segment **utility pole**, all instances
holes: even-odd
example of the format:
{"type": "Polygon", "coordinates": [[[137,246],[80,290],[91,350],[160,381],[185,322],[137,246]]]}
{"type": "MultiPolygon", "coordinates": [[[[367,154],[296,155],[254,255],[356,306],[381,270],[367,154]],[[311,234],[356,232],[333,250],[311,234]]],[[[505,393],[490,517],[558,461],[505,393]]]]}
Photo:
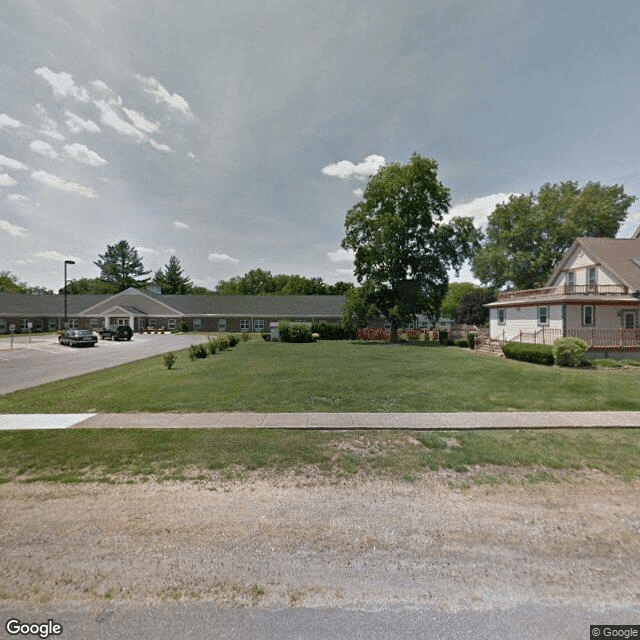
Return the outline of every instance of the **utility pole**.
{"type": "Polygon", "coordinates": [[[75,264],[75,261],[71,260],[65,260],[64,263],[64,326],[66,331],[68,322],[67,316],[67,265],[71,264],[75,264]]]}

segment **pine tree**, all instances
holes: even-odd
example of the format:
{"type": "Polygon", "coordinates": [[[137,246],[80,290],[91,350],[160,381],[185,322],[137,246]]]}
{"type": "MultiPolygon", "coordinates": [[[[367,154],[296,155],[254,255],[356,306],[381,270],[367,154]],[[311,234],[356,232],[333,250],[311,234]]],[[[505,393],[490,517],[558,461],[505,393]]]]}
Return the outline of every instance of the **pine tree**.
{"type": "Polygon", "coordinates": [[[113,284],[119,292],[131,287],[137,287],[146,285],[150,279],[144,277],[152,271],[145,271],[142,261],[134,247],[130,246],[127,241],[123,240],[115,245],[107,245],[107,251],[98,258],[94,263],[100,270],[100,278],[106,282],[113,284]]]}

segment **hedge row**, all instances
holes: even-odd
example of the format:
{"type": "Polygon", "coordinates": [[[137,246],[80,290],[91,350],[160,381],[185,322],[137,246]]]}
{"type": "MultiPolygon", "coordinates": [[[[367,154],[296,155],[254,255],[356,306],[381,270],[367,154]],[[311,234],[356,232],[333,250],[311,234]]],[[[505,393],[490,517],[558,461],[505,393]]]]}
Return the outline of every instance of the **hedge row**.
{"type": "Polygon", "coordinates": [[[352,340],[356,339],[356,326],[345,326],[340,323],[324,323],[313,323],[311,327],[312,334],[316,332],[321,340],[352,340]]]}
{"type": "Polygon", "coordinates": [[[548,345],[514,342],[510,342],[503,345],[502,349],[506,357],[510,359],[518,360],[546,365],[554,365],[553,347],[548,345]]]}

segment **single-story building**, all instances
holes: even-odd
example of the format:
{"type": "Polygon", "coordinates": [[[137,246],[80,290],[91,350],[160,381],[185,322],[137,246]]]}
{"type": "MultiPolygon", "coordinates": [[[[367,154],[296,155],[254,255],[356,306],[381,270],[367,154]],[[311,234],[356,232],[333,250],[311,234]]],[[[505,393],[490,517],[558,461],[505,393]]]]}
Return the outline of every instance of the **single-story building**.
{"type": "MultiPolygon", "coordinates": [[[[131,288],[114,295],[67,295],[67,317],[70,328],[93,329],[112,324],[129,325],[136,331],[163,327],[168,331],[179,330],[184,320],[189,330],[200,331],[259,332],[268,331],[270,322],[285,319],[304,322],[339,322],[346,297],[340,295],[278,296],[229,296],[163,295],[150,291],[131,288]]],[[[0,293],[0,333],[52,331],[64,328],[64,294],[35,295],[0,293]]]]}
{"type": "Polygon", "coordinates": [[[576,336],[589,343],[592,352],[636,352],[640,350],[640,227],[632,238],[579,238],[574,241],[543,288],[500,293],[498,301],[486,305],[490,310],[489,334],[491,340],[497,342],[518,341],[551,344],[559,337],[576,336]]]}

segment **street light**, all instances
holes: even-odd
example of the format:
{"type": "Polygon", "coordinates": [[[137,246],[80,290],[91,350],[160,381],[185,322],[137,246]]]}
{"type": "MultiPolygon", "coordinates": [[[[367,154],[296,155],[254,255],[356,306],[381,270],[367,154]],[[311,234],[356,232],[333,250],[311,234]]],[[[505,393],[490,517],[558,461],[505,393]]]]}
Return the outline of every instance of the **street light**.
{"type": "Polygon", "coordinates": [[[67,265],[75,264],[75,261],[71,260],[65,260],[64,263],[64,328],[67,329],[67,270],[67,265]]]}

